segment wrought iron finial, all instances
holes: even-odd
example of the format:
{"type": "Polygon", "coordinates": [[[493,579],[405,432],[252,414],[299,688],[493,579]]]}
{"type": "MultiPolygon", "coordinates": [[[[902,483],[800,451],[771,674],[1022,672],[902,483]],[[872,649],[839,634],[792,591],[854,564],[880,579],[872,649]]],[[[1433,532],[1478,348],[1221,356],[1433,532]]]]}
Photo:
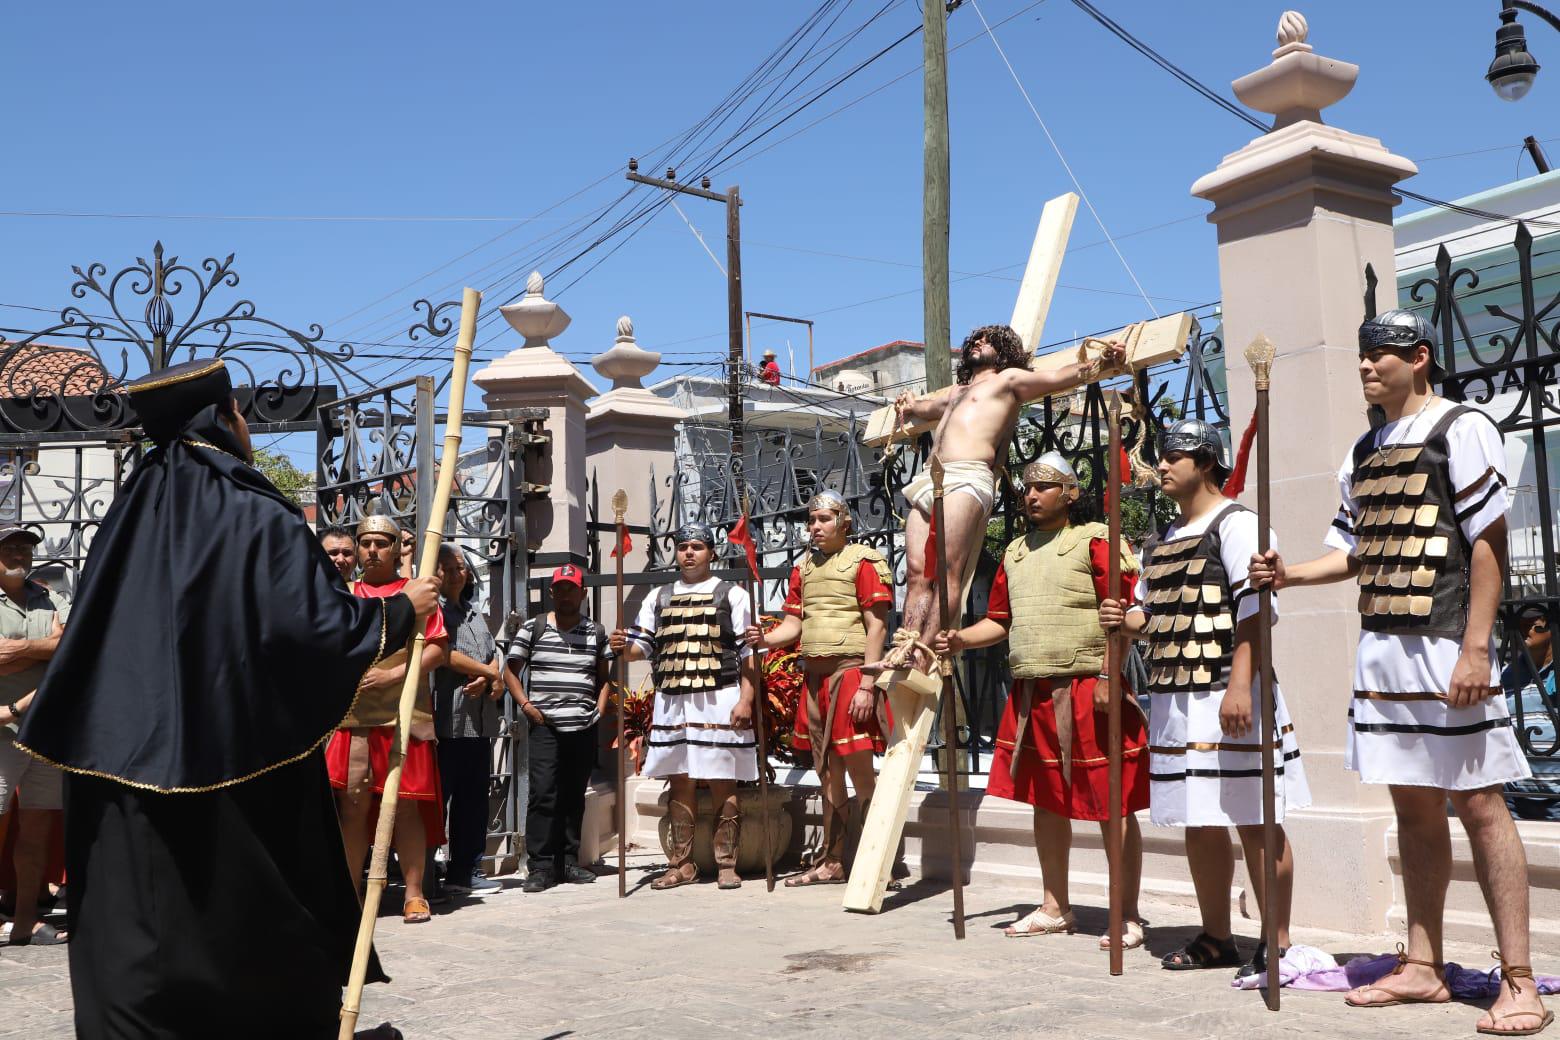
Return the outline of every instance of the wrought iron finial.
{"type": "Polygon", "coordinates": [[[1271,366],[1276,356],[1276,346],[1260,331],[1257,336],[1245,350],[1244,355],[1252,370],[1258,392],[1269,390],[1271,366]]]}
{"type": "Polygon", "coordinates": [[[1305,44],[1308,40],[1308,24],[1306,18],[1299,11],[1287,10],[1281,16],[1278,24],[1277,35],[1277,42],[1281,48],[1293,44],[1305,44]]]}
{"type": "Polygon", "coordinates": [[[627,491],[619,487],[612,496],[611,503],[616,523],[620,525],[625,521],[628,505],[627,491]]]}

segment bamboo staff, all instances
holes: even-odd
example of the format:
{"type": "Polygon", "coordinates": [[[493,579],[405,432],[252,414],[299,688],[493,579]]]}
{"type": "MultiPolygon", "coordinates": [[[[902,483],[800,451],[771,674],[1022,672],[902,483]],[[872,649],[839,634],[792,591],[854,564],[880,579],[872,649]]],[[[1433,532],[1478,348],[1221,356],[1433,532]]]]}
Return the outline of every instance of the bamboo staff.
{"type": "MultiPolygon", "coordinates": [[[[954,931],[957,939],[965,939],[965,922],[962,869],[962,830],[957,801],[958,790],[957,755],[957,708],[952,677],[952,663],[948,655],[938,658],[938,668],[942,677],[942,710],[943,714],[945,779],[949,803],[949,832],[951,843],[951,876],[954,899],[954,931]]],[[[936,573],[939,613],[939,630],[947,631],[953,624],[948,591],[947,552],[949,541],[944,517],[943,464],[934,454],[928,462],[933,484],[933,520],[937,535],[936,550],[936,573]]]]}
{"type": "MultiPolygon", "coordinates": [[[[1114,976],[1124,972],[1122,939],[1124,891],[1122,812],[1122,723],[1121,714],[1123,647],[1123,634],[1118,626],[1108,633],[1105,664],[1108,695],[1108,827],[1105,841],[1108,865],[1108,917],[1109,973],[1114,976]]],[[[1121,480],[1121,393],[1113,391],[1107,394],[1108,424],[1108,477],[1105,495],[1108,529],[1107,596],[1116,598],[1121,581],[1121,556],[1119,547],[1121,536],[1120,488],[1121,480]]]]}
{"type": "MultiPolygon", "coordinates": [[[[761,641],[754,649],[755,668],[754,672],[755,700],[754,724],[761,805],[759,816],[763,839],[766,891],[772,893],[775,886],[774,863],[771,830],[768,824],[770,799],[769,794],[766,730],[767,694],[765,684],[763,655],[768,650],[761,641]]],[[[753,572],[751,581],[746,582],[750,605],[750,623],[760,627],[757,585],[760,576],[753,572]]],[[[745,520],[750,517],[748,498],[744,493],[742,514],[745,520]]],[[[752,538],[750,521],[747,536],[752,538]]]]}
{"type": "MultiPolygon", "coordinates": [[[[1276,778],[1275,759],[1277,739],[1276,713],[1272,653],[1272,587],[1266,584],[1259,592],[1258,654],[1261,713],[1260,737],[1261,743],[1264,856],[1262,874],[1262,921],[1266,955],[1265,1003],[1271,1011],[1280,1009],[1279,945],[1276,909],[1277,861],[1280,853],[1276,815],[1276,778]]],[[[1271,365],[1276,355],[1276,347],[1260,332],[1244,353],[1254,375],[1256,404],[1254,421],[1256,426],[1258,553],[1263,556],[1270,550],[1271,490],[1269,459],[1269,394],[1271,365]]]]}
{"type": "MultiPolygon", "coordinates": [[[[395,731],[373,844],[373,853],[347,989],[340,1016],[339,1040],[351,1040],[355,1031],[381,897],[385,887],[404,762],[415,702],[422,677],[421,661],[426,627],[419,618],[407,649],[408,657],[395,731]]],[[[455,347],[442,458],[430,514],[426,517],[418,574],[427,576],[436,568],[445,516],[459,458],[465,392],[481,295],[476,289],[464,289],[459,329],[455,347]]]]}
{"type": "MultiPolygon", "coordinates": [[[[627,759],[625,725],[627,689],[627,652],[616,656],[614,663],[619,697],[616,724],[617,774],[616,807],[616,820],[618,836],[618,894],[620,898],[626,898],[626,820],[627,816],[626,795],[627,759]]],[[[617,537],[617,547],[614,553],[616,564],[616,624],[619,629],[624,628],[624,569],[627,499],[626,491],[620,488],[613,494],[612,501],[617,537]]]]}

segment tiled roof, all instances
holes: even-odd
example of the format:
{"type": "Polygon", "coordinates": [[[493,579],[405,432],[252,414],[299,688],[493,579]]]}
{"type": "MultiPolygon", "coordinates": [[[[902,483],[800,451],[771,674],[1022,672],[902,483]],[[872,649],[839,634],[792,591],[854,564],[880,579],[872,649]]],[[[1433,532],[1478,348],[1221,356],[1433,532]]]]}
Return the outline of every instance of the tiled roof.
{"type": "Polygon", "coordinates": [[[0,398],[22,398],[37,393],[67,396],[85,396],[93,394],[109,382],[109,375],[95,356],[85,351],[34,343],[21,347],[0,340],[0,398]]]}

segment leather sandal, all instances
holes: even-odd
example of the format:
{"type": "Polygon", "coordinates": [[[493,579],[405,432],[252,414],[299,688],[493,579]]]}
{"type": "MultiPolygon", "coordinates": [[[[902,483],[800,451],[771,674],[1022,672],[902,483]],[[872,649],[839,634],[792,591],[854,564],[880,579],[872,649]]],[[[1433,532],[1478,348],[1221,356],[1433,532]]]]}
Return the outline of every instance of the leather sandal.
{"type": "Polygon", "coordinates": [[[1181,949],[1165,956],[1160,963],[1165,970],[1179,971],[1238,967],[1241,963],[1239,953],[1233,938],[1217,939],[1203,931],[1181,949]]]}
{"type": "Polygon", "coordinates": [[[1397,964],[1391,972],[1376,982],[1357,988],[1362,991],[1376,991],[1386,995],[1389,999],[1382,1001],[1356,1001],[1346,995],[1344,999],[1348,1006],[1358,1008],[1376,1008],[1410,1004],[1426,1003],[1433,1004],[1450,1002],[1451,994],[1444,977],[1445,964],[1415,959],[1407,957],[1404,945],[1400,942],[1397,946],[1397,964]],[[1428,967],[1435,971],[1440,980],[1443,996],[1429,998],[1404,994],[1382,985],[1383,980],[1402,974],[1408,964],[1428,967]]]}
{"type": "MultiPolygon", "coordinates": [[[[1122,933],[1122,950],[1131,950],[1141,947],[1146,939],[1142,922],[1137,920],[1127,920],[1123,922],[1122,933]]],[[[1099,949],[1108,950],[1110,946],[1110,936],[1107,930],[1099,939],[1099,949]]]]}
{"type": "Polygon", "coordinates": [[[1004,929],[1004,936],[1011,938],[1023,938],[1041,935],[1064,934],[1072,934],[1076,929],[1075,914],[1070,910],[1066,911],[1059,917],[1048,914],[1041,906],[1004,929]]]}
{"type": "MultiPolygon", "coordinates": [[[[1542,1008],[1538,1010],[1516,1011],[1495,1016],[1491,1011],[1491,1027],[1496,1023],[1519,1017],[1535,1018],[1539,1020],[1536,1026],[1520,1029],[1500,1029],[1483,1026],[1475,1027],[1478,1034],[1509,1037],[1521,1037],[1537,1035],[1545,1030],[1555,1019],[1555,1012],[1542,1008]]],[[[1500,964],[1501,979],[1509,988],[1514,996],[1521,992],[1513,980],[1519,978],[1534,979],[1534,974],[1530,965],[1509,965],[1497,949],[1492,955],[1500,964]]]]}
{"type": "Polygon", "coordinates": [[[425,898],[411,897],[404,900],[403,909],[403,923],[408,924],[424,923],[430,921],[432,916],[430,904],[425,898]]]}
{"type": "Polygon", "coordinates": [[[816,885],[839,885],[846,884],[848,879],[842,864],[821,861],[802,873],[786,879],[783,886],[789,888],[810,887],[816,885]],[[826,877],[821,873],[831,867],[838,870],[838,875],[826,877]]]}

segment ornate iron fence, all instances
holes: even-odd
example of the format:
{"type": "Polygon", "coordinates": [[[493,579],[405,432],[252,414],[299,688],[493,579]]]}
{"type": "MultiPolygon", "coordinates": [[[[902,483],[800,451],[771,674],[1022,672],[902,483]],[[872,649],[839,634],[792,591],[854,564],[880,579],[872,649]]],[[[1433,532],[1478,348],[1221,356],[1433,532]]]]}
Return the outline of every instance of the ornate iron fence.
{"type": "MultiPolygon", "coordinates": [[[[762,606],[772,613],[782,604],[790,571],[808,548],[805,505],[816,489],[830,487],[845,495],[854,517],[853,539],[881,550],[903,588],[905,487],[921,470],[930,450],[929,434],[912,445],[886,451],[862,446],[860,425],[854,415],[847,420],[818,418],[811,430],[747,428],[749,472],[742,474],[749,499],[749,523],[757,545],[763,583],[762,606]]],[[[1227,430],[1228,419],[1222,375],[1223,345],[1217,331],[1205,331],[1201,323],[1217,313],[1211,308],[1194,323],[1184,359],[1136,375],[1136,398],[1146,403],[1142,415],[1124,422],[1123,439],[1127,450],[1152,465],[1158,430],[1177,417],[1196,416],[1227,430]]],[[[742,516],[737,475],[717,442],[715,450],[681,457],[674,472],[649,475],[650,522],[645,531],[650,572],[672,570],[673,533],[679,524],[698,518],[724,533],[742,516]]],[[[1009,446],[1007,468],[1014,475],[1045,451],[1058,450],[1074,464],[1097,511],[1102,513],[1108,441],[1104,393],[1097,384],[1063,399],[1047,399],[1023,413],[1009,446]]],[[[960,733],[963,769],[983,773],[1010,685],[1005,644],[965,653],[959,673],[963,722],[960,733]]],[[[1022,508],[1011,478],[1000,482],[1001,490],[964,616],[982,617],[1001,548],[1021,532],[1022,508]]],[[[1137,542],[1174,514],[1156,488],[1132,488],[1123,494],[1126,535],[1137,542]]],[[[588,524],[592,565],[605,561],[600,538],[611,537],[612,524],[592,511],[588,524]]],[[[718,555],[726,568],[745,568],[739,548],[722,544],[718,555]]],[[[940,749],[940,726],[932,745],[940,749]]]]}
{"type": "MultiPolygon", "coordinates": [[[[1407,287],[1413,309],[1425,310],[1439,334],[1440,359],[1447,375],[1438,388],[1442,396],[1478,407],[1495,420],[1506,439],[1515,503],[1508,520],[1509,559],[1499,617],[1499,645],[1506,689],[1518,738],[1535,772],[1535,781],[1511,785],[1509,792],[1519,796],[1519,809],[1542,813],[1546,804],[1560,804],[1560,703],[1553,691],[1553,661],[1535,660],[1522,631],[1524,620],[1543,617],[1551,634],[1560,618],[1560,568],[1556,559],[1560,449],[1560,404],[1555,377],[1560,355],[1560,293],[1542,301],[1534,270],[1534,258],[1559,251],[1553,248],[1534,254],[1535,240],[1525,222],[1517,222],[1510,259],[1490,261],[1481,267],[1456,267],[1445,243],[1438,248],[1432,272],[1407,287]]],[[[1376,314],[1376,273],[1366,267],[1366,316],[1376,314]]],[[[1546,640],[1536,639],[1532,648],[1543,655],[1546,640]]]]}

